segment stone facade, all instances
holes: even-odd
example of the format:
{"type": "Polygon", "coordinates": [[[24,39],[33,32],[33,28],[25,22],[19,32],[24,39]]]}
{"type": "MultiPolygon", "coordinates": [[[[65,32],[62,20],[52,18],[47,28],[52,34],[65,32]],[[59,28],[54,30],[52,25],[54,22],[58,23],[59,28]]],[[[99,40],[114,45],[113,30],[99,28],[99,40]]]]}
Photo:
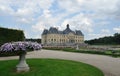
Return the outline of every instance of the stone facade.
{"type": "Polygon", "coordinates": [[[65,30],[61,31],[60,32],[57,28],[51,27],[49,30],[45,29],[44,30],[41,37],[42,37],[42,44],[45,45],[52,45],[50,46],[55,45],[68,45],[79,44],[84,43],[84,37],[83,33],[79,30],[73,31],[69,28],[69,24],[67,24],[67,26],[65,30]]]}

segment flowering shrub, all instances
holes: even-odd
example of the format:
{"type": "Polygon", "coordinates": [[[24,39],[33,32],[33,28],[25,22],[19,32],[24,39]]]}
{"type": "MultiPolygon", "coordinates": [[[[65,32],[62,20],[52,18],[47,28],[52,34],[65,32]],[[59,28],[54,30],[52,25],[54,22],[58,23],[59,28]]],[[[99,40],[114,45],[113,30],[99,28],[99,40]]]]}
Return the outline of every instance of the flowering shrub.
{"type": "Polygon", "coordinates": [[[19,51],[27,51],[36,50],[40,50],[42,48],[40,44],[36,42],[19,42],[21,41],[17,42],[6,43],[1,46],[0,49],[1,52],[6,52],[19,51]]]}

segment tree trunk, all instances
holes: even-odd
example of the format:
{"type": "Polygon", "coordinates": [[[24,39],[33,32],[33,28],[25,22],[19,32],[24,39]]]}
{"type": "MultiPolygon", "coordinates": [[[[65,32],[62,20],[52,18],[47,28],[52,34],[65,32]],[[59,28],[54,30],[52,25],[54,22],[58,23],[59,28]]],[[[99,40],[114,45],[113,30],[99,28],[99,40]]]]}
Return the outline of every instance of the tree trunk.
{"type": "Polygon", "coordinates": [[[25,72],[29,71],[29,67],[27,63],[26,64],[26,59],[25,58],[26,52],[24,52],[20,54],[19,57],[19,64],[16,66],[17,70],[16,68],[17,72],[25,72]]]}

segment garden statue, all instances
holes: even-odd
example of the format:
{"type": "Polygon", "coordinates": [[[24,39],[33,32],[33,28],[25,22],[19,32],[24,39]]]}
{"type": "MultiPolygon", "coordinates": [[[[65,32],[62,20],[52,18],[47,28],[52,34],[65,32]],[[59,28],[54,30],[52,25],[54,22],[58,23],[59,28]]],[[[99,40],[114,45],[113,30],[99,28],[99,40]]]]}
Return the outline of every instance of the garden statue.
{"type": "Polygon", "coordinates": [[[25,56],[27,53],[27,51],[40,50],[42,48],[41,45],[36,42],[22,42],[18,41],[20,42],[12,42],[3,44],[0,48],[0,53],[17,53],[15,54],[19,55],[19,63],[16,67],[17,72],[24,72],[29,71],[30,68],[29,67],[27,63],[26,62],[25,56]]]}
{"type": "Polygon", "coordinates": [[[77,43],[76,50],[79,50],[79,47],[77,43]]]}

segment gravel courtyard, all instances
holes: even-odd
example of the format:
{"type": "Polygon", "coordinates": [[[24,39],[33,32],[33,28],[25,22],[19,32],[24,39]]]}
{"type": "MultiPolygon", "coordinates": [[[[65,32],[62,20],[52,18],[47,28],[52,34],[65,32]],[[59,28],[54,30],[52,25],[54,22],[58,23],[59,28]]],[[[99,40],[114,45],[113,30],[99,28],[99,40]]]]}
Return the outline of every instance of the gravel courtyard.
{"type": "MultiPolygon", "coordinates": [[[[71,60],[78,61],[90,64],[97,67],[103,71],[105,75],[106,76],[120,76],[120,58],[115,58],[107,56],[99,55],[88,54],[78,53],[65,52],[61,51],[44,50],[43,50],[43,49],[40,51],[36,51],[30,52],[27,54],[27,58],[47,58],[62,59],[71,60]]],[[[11,57],[0,57],[0,60],[7,60],[14,59],[18,59],[18,56],[13,56],[11,57]]]]}

